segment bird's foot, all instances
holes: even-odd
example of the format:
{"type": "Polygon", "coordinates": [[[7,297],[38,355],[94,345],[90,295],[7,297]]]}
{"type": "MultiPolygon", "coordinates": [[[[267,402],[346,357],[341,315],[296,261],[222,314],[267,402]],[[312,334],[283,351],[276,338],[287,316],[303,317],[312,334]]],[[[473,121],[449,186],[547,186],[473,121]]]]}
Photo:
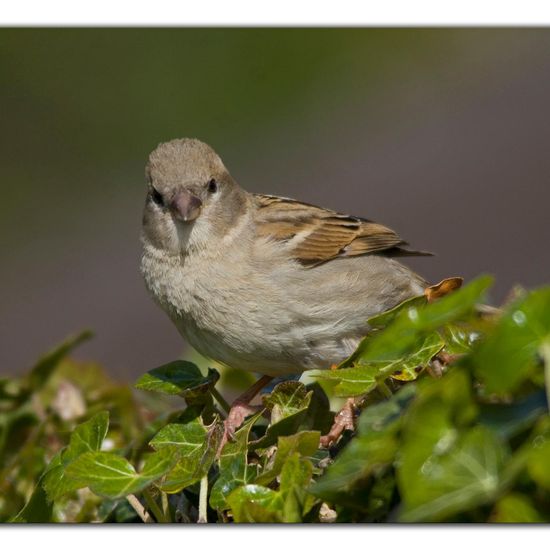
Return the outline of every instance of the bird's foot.
{"type": "Polygon", "coordinates": [[[355,430],[355,421],[358,408],[356,403],[355,398],[348,398],[344,406],[336,415],[332,426],[329,432],[320,438],[320,447],[328,448],[334,444],[345,430],[355,430]]]}

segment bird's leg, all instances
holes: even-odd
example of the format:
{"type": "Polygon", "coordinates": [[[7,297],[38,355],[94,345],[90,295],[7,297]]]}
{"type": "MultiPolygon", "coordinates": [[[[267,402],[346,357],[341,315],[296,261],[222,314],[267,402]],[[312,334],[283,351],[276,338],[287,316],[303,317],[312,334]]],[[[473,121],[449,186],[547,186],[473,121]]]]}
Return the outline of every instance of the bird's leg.
{"type": "Polygon", "coordinates": [[[320,443],[321,447],[328,448],[338,440],[344,430],[355,430],[355,420],[358,407],[355,398],[348,398],[340,411],[336,415],[332,426],[329,432],[320,438],[320,443]]]}
{"type": "Polygon", "coordinates": [[[254,383],[251,387],[233,401],[227,417],[224,422],[224,432],[220,446],[220,451],[227,441],[233,439],[235,431],[242,424],[246,417],[257,411],[260,407],[250,405],[250,401],[260,392],[260,390],[270,383],[273,377],[264,375],[254,383]]]}

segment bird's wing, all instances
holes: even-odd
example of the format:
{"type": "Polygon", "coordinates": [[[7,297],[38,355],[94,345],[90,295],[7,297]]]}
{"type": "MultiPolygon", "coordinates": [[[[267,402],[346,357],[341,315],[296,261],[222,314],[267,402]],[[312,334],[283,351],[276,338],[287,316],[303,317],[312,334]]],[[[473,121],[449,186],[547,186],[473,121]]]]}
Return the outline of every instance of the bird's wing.
{"type": "Polygon", "coordinates": [[[254,194],[258,208],[256,220],[256,231],[258,236],[286,243],[292,257],[304,265],[312,266],[337,258],[377,253],[396,256],[411,255],[432,255],[426,252],[403,249],[407,244],[392,230],[380,224],[361,218],[347,215],[291,199],[267,195],[254,194]]]}

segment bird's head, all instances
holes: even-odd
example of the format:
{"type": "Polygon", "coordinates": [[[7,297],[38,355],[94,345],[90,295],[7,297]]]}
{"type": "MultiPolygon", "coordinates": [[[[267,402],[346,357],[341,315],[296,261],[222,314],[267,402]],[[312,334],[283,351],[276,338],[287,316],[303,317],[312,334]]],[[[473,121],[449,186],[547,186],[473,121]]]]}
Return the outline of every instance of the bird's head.
{"type": "Polygon", "coordinates": [[[186,250],[190,246],[199,246],[204,241],[221,237],[245,208],[246,194],[233,180],[220,158],[210,146],[196,139],[183,138],[160,144],[150,155],[146,168],[147,194],[143,218],[143,226],[144,238],[156,247],[177,254],[186,250]]]}

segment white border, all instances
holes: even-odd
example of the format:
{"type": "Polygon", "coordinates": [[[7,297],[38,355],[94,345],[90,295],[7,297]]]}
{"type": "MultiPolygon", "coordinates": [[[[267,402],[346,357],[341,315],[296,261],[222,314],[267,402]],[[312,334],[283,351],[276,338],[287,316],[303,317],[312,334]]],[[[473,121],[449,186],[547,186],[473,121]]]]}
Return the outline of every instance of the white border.
{"type": "Polygon", "coordinates": [[[5,526],[1,528],[3,548],[23,548],[35,542],[38,548],[62,550],[96,550],[100,548],[128,548],[132,550],[150,550],[154,548],[184,548],[190,550],[209,548],[228,550],[279,550],[286,544],[291,548],[369,548],[400,548],[430,550],[462,550],[466,548],[520,548],[528,542],[530,547],[548,536],[549,528],[542,526],[443,526],[439,525],[397,526],[364,524],[347,526],[339,525],[301,526],[191,525],[163,526],[159,525],[117,526],[112,525],[43,527],[33,526],[5,526]]]}
{"type": "MultiPolygon", "coordinates": [[[[270,4],[261,0],[109,0],[18,0],[2,6],[0,25],[9,26],[516,26],[550,25],[550,3],[543,0],[453,0],[281,0],[270,4]]],[[[293,547],[306,547],[318,544],[320,548],[334,548],[343,545],[377,548],[396,547],[431,549],[463,550],[464,546],[509,548],[524,545],[528,536],[531,547],[534,539],[548,534],[548,529],[533,527],[379,526],[310,526],[300,527],[176,526],[164,528],[160,526],[26,526],[4,525],[1,534],[4,547],[15,548],[34,543],[42,548],[74,549],[76,542],[80,550],[121,547],[149,550],[165,543],[189,548],[216,547],[231,550],[280,548],[286,541],[293,547]]]]}
{"type": "Polygon", "coordinates": [[[264,26],[412,26],[510,25],[537,26],[550,24],[550,2],[544,0],[322,0],[189,0],[19,0],[11,2],[4,2],[0,14],[0,24],[22,26],[264,26]]]}

